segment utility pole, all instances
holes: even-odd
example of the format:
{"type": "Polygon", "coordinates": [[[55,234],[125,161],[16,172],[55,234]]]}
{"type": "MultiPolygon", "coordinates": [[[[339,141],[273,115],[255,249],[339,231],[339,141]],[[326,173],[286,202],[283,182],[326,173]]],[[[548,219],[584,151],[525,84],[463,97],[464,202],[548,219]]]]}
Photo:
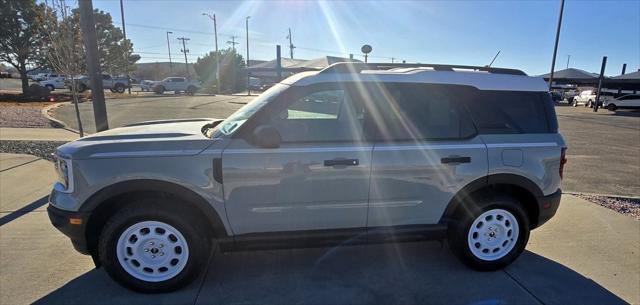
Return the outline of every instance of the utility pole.
{"type": "Polygon", "coordinates": [[[229,37],[232,39],[226,43],[231,44],[232,48],[232,50],[231,63],[230,61],[232,71],[231,86],[231,93],[233,94],[235,90],[236,76],[235,66],[236,62],[236,52],[235,45],[240,44],[234,40],[239,37],[233,35],[229,37]]]}
{"type": "Polygon", "coordinates": [[[179,38],[177,38],[177,39],[182,41],[183,47],[181,50],[182,53],[184,53],[185,63],[186,76],[189,78],[190,77],[188,67],[187,53],[190,51],[186,48],[186,41],[187,41],[191,40],[189,38],[181,37],[179,38]]]}
{"type": "Polygon", "coordinates": [[[292,60],[294,57],[294,49],[297,48],[293,45],[292,40],[292,35],[290,27],[288,30],[288,36],[285,38],[289,39],[290,57],[292,60]]]}
{"type": "Polygon", "coordinates": [[[559,17],[558,19],[557,30],[555,40],[554,51],[553,53],[551,69],[549,81],[549,90],[550,92],[552,87],[553,81],[554,71],[556,59],[558,45],[559,41],[559,37],[561,28],[563,13],[564,4],[564,0],[561,0],[559,17]]]}
{"type": "Polygon", "coordinates": [[[104,92],[102,80],[101,71],[99,64],[98,53],[97,38],[93,13],[93,9],[92,0],[79,0],[79,8],[81,27],[83,33],[87,68],[91,86],[92,101],[94,112],[94,118],[97,132],[103,131],[108,129],[108,120],[104,97],[104,92]]]}
{"type": "Polygon", "coordinates": [[[129,73],[129,51],[127,38],[126,34],[125,19],[123,5],[123,0],[120,0],[120,5],[122,24],[124,42],[125,46],[125,50],[124,54],[125,58],[125,63],[127,80],[128,92],[129,96],[131,93],[131,79],[129,73]]]}
{"type": "Polygon", "coordinates": [[[202,13],[202,15],[204,15],[208,17],[213,21],[214,27],[215,52],[216,68],[216,83],[217,81],[216,88],[217,94],[220,94],[220,64],[218,46],[217,25],[216,16],[215,14],[211,15],[207,13],[202,13]]]}
{"type": "Polygon", "coordinates": [[[235,45],[240,44],[234,40],[239,37],[234,35],[233,35],[231,36],[230,37],[231,40],[227,41],[228,42],[226,43],[231,45],[234,52],[235,54],[235,45]]]}
{"type": "MultiPolygon", "coordinates": [[[[246,19],[246,55],[246,68],[250,67],[249,66],[249,20],[250,16],[247,16],[246,19]]],[[[250,74],[248,70],[247,68],[247,96],[248,95],[249,97],[250,93],[250,74]]]]}
{"type": "Polygon", "coordinates": [[[276,66],[277,80],[279,83],[282,79],[282,73],[281,54],[281,47],[280,45],[276,45],[276,66]]]}
{"type": "Polygon", "coordinates": [[[569,67],[569,66],[571,55],[567,55],[567,60],[566,69],[570,68],[569,67]]]}
{"type": "Polygon", "coordinates": [[[395,57],[391,57],[391,63],[394,63],[395,61],[395,57]]]}
{"type": "Polygon", "coordinates": [[[166,32],[167,41],[168,53],[169,57],[170,69],[171,74],[173,74],[172,62],[171,58],[170,43],[169,38],[169,34],[173,34],[173,32],[169,31],[166,32]]]}

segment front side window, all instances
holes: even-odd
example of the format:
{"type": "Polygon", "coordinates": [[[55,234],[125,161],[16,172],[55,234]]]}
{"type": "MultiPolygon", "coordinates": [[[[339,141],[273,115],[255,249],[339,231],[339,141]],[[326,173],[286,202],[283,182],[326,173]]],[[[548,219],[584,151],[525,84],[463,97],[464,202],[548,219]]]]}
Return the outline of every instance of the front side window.
{"type": "Polygon", "coordinates": [[[233,134],[237,130],[250,118],[255,114],[263,107],[290,87],[282,84],[276,84],[261,94],[253,100],[238,110],[217,126],[213,137],[219,137],[233,134]]]}
{"type": "Polygon", "coordinates": [[[363,109],[354,103],[346,89],[337,85],[315,85],[306,87],[294,88],[284,98],[282,105],[266,119],[266,123],[275,127],[279,132],[283,142],[329,142],[362,141],[363,109]]]}

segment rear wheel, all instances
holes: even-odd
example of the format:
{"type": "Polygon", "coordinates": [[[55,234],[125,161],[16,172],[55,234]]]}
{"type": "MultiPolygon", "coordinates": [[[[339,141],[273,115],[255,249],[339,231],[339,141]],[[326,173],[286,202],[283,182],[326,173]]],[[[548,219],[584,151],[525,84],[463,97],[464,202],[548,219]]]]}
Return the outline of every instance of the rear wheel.
{"type": "Polygon", "coordinates": [[[53,85],[47,84],[49,85],[44,86],[47,88],[51,91],[54,91],[55,89],[53,85]]]}
{"type": "Polygon", "coordinates": [[[186,91],[187,94],[190,95],[194,95],[197,90],[198,89],[194,86],[189,86],[186,91]]]}
{"type": "Polygon", "coordinates": [[[163,94],[165,90],[164,86],[159,85],[161,86],[157,86],[154,88],[154,92],[158,94],[163,94]]]}
{"type": "Polygon", "coordinates": [[[177,210],[164,209],[158,206],[158,202],[148,202],[138,202],[132,207],[123,209],[110,218],[101,235],[99,242],[99,257],[109,275],[121,285],[134,290],[144,292],[162,292],[174,290],[188,284],[199,275],[206,263],[210,247],[210,241],[205,237],[198,234],[193,222],[189,221],[188,215],[177,210]]]}
{"type": "Polygon", "coordinates": [[[461,260],[465,264],[471,268],[482,271],[496,270],[505,267],[515,260],[523,252],[529,237],[529,223],[525,212],[520,203],[513,198],[506,196],[495,196],[475,200],[465,208],[461,208],[449,230],[449,241],[451,249],[461,260]]]}
{"type": "Polygon", "coordinates": [[[592,106],[592,100],[588,100],[587,104],[586,102],[584,106],[584,107],[588,107],[591,108],[592,106]]]}

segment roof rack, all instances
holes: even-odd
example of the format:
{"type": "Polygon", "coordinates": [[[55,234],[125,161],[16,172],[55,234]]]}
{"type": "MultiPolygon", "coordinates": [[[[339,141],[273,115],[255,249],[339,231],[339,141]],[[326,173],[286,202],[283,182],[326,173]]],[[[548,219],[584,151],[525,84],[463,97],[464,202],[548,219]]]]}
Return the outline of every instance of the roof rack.
{"type": "Polygon", "coordinates": [[[331,65],[320,71],[320,73],[359,73],[364,70],[387,70],[395,68],[430,68],[437,71],[456,71],[453,69],[463,69],[475,71],[482,71],[497,74],[522,75],[526,76],[527,74],[520,70],[503,68],[497,68],[482,66],[449,65],[440,64],[400,63],[373,63],[351,62],[339,62],[331,65]]]}

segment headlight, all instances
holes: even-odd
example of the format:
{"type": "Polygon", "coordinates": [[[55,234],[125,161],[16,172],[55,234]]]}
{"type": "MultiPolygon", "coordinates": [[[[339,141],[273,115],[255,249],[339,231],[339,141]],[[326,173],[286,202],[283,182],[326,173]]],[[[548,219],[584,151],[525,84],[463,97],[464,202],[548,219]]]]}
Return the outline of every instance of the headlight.
{"type": "Polygon", "coordinates": [[[58,180],[59,190],[63,192],[70,193],[73,191],[73,187],[72,166],[71,160],[62,158],[58,156],[56,157],[55,168],[58,176],[58,180]]]}

